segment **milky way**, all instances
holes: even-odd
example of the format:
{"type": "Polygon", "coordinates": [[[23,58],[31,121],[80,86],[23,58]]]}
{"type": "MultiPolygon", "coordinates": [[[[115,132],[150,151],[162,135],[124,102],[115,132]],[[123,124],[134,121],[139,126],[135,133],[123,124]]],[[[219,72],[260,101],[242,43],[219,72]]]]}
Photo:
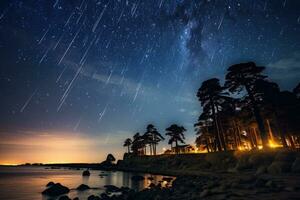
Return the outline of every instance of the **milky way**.
{"type": "Polygon", "coordinates": [[[232,64],[251,60],[267,67],[267,71],[271,78],[280,84],[283,89],[293,89],[300,77],[300,2],[296,0],[259,0],[255,1],[241,0],[216,1],[212,0],[179,1],[173,0],[42,0],[29,1],[16,0],[0,2],[0,48],[1,62],[0,87],[1,91],[0,120],[2,136],[12,132],[21,134],[25,131],[37,131],[64,130],[75,134],[79,132],[90,136],[99,135],[109,144],[113,135],[125,138],[138,131],[143,131],[147,123],[153,123],[163,132],[164,128],[174,122],[184,125],[188,130],[188,135],[193,136],[193,125],[201,110],[195,94],[202,81],[211,77],[217,77],[222,80],[227,67],[232,64]]]}

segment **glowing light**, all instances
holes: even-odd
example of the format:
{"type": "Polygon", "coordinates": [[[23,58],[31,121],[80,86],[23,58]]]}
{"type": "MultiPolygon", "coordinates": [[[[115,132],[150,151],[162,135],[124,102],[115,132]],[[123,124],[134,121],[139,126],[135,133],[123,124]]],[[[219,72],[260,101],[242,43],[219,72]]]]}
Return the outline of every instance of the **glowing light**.
{"type": "Polygon", "coordinates": [[[277,143],[273,140],[269,140],[269,147],[274,148],[282,147],[283,146],[277,143]]]}

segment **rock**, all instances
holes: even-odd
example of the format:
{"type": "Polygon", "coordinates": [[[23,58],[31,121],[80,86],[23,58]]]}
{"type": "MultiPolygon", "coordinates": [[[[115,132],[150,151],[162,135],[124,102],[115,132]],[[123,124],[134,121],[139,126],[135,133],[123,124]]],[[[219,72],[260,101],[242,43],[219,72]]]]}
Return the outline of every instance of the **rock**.
{"type": "Polygon", "coordinates": [[[202,198],[208,196],[210,193],[211,192],[207,189],[203,190],[200,194],[200,198],[202,198]]]}
{"type": "Polygon", "coordinates": [[[152,177],[147,177],[147,179],[152,181],[153,180],[155,179],[152,177]]]}
{"type": "Polygon", "coordinates": [[[64,186],[59,183],[57,183],[49,187],[42,192],[43,195],[53,196],[57,196],[68,193],[70,191],[69,188],[68,188],[64,186]]]}
{"type": "Polygon", "coordinates": [[[132,176],[131,179],[131,180],[136,181],[140,181],[144,180],[144,177],[139,175],[134,175],[136,176],[132,176]]]}
{"type": "Polygon", "coordinates": [[[112,154],[108,154],[106,160],[106,161],[111,163],[115,161],[116,160],[114,156],[112,154]]]}
{"type": "Polygon", "coordinates": [[[291,171],[290,170],[290,166],[287,162],[275,161],[267,168],[268,173],[273,174],[281,174],[287,172],[291,171]]]}
{"type": "Polygon", "coordinates": [[[90,189],[90,187],[88,185],[82,184],[75,189],[77,190],[82,191],[90,189]]]}
{"type": "Polygon", "coordinates": [[[165,181],[170,182],[174,179],[171,177],[163,177],[162,180],[165,181]]]}
{"type": "Polygon", "coordinates": [[[65,196],[61,196],[58,200],[71,200],[68,196],[64,195],[65,196]]]}
{"type": "Polygon", "coordinates": [[[156,187],[155,186],[155,184],[153,183],[149,183],[151,184],[147,187],[152,188],[156,187]]]}
{"type": "Polygon", "coordinates": [[[83,171],[82,176],[90,176],[90,172],[88,170],[84,170],[86,171],[83,171]]]}
{"type": "Polygon", "coordinates": [[[78,199],[80,198],[77,197],[73,198],[73,200],[80,200],[78,199]]]}
{"type": "Polygon", "coordinates": [[[296,159],[293,163],[291,168],[292,172],[296,173],[300,173],[300,158],[296,158],[296,159]]]}
{"type": "Polygon", "coordinates": [[[46,186],[46,187],[50,187],[50,186],[54,185],[54,182],[50,181],[52,182],[49,182],[46,186]]]}
{"type": "Polygon", "coordinates": [[[97,196],[93,195],[90,195],[87,200],[101,200],[101,198],[97,196]]]}
{"type": "Polygon", "coordinates": [[[112,185],[107,185],[103,186],[105,187],[107,192],[119,192],[120,190],[120,188],[116,186],[112,185]]]}
{"type": "Polygon", "coordinates": [[[109,200],[111,198],[105,193],[103,193],[100,195],[101,199],[102,200],[109,200]]]}
{"type": "Polygon", "coordinates": [[[124,193],[128,193],[131,189],[128,187],[124,187],[123,185],[120,189],[121,192],[124,193]]]}

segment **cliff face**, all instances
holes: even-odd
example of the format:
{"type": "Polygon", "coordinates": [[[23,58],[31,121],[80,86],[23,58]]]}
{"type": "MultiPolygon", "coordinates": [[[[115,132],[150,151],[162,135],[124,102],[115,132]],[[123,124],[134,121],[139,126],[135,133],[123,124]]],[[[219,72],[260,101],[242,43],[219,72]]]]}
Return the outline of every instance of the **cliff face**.
{"type": "Polygon", "coordinates": [[[300,173],[300,152],[287,150],[277,150],[262,151],[240,152],[228,151],[230,152],[221,152],[202,154],[191,154],[169,155],[147,156],[137,156],[125,154],[123,160],[118,161],[116,166],[118,170],[138,171],[163,174],[176,175],[183,175],[181,174],[190,175],[188,174],[195,175],[208,172],[242,172],[265,173],[275,174],[288,173],[300,173]]]}

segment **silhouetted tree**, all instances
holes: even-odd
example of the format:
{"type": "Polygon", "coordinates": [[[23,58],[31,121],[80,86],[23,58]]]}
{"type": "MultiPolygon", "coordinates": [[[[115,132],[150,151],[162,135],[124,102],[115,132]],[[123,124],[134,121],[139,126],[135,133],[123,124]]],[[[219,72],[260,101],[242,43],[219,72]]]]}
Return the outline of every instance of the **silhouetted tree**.
{"type": "Polygon", "coordinates": [[[179,126],[176,124],[172,124],[170,127],[166,128],[167,133],[165,134],[168,136],[170,136],[169,142],[168,142],[171,146],[172,148],[172,144],[175,143],[175,150],[177,154],[178,152],[178,142],[185,143],[184,141],[185,137],[184,138],[184,133],[186,130],[183,126],[179,126]]]}
{"type": "Polygon", "coordinates": [[[195,141],[196,145],[198,148],[202,145],[206,148],[208,152],[213,151],[215,151],[215,134],[211,133],[213,132],[213,128],[212,121],[203,119],[201,118],[206,118],[203,114],[201,115],[200,116],[198,122],[194,125],[196,133],[197,136],[195,141]]]}
{"type": "Polygon", "coordinates": [[[130,153],[130,147],[132,143],[132,140],[129,138],[127,138],[124,142],[123,146],[126,147],[127,147],[128,153],[130,153]]]}
{"type": "Polygon", "coordinates": [[[144,136],[147,141],[148,144],[149,142],[150,148],[150,154],[156,155],[156,147],[159,142],[163,140],[164,140],[164,138],[157,130],[153,124],[149,124],[146,129],[146,131],[144,135],[144,136]]]}
{"type": "Polygon", "coordinates": [[[298,83],[298,84],[293,90],[294,95],[295,94],[297,98],[300,98],[300,83],[298,83]]]}
{"type": "Polygon", "coordinates": [[[234,93],[235,92],[240,92],[244,89],[245,89],[248,95],[252,108],[253,113],[255,117],[261,135],[263,147],[267,148],[268,146],[268,136],[264,125],[264,121],[261,115],[260,109],[256,98],[257,92],[254,87],[257,80],[262,80],[266,78],[266,76],[262,75],[262,71],[266,68],[264,67],[258,66],[253,62],[249,62],[247,63],[243,63],[230,66],[227,71],[226,78],[225,87],[227,87],[228,88],[230,92],[234,93]]]}
{"type": "Polygon", "coordinates": [[[145,142],[143,137],[138,133],[136,133],[133,137],[133,141],[131,147],[132,150],[135,155],[144,155],[145,153],[145,142]]]}
{"type": "Polygon", "coordinates": [[[197,93],[197,96],[203,108],[203,112],[206,112],[208,116],[211,115],[214,124],[216,137],[215,136],[216,140],[219,151],[223,150],[222,149],[226,150],[226,146],[224,137],[219,123],[218,114],[222,109],[222,104],[224,104],[229,98],[224,91],[224,88],[220,85],[219,80],[220,79],[213,78],[203,82],[197,93]]]}

